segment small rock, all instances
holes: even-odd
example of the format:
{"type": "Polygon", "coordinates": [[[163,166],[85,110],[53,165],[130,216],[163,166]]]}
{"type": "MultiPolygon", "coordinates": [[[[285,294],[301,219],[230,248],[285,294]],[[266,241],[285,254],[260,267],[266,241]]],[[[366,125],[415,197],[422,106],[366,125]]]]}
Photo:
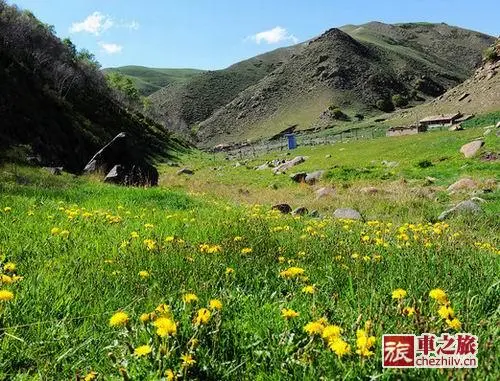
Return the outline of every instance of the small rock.
{"type": "Polygon", "coordinates": [[[435,183],[437,180],[437,179],[433,177],[428,176],[424,179],[426,180],[426,185],[430,185],[435,183]]]}
{"type": "Polygon", "coordinates": [[[290,178],[295,182],[300,183],[304,182],[307,176],[307,173],[305,172],[301,172],[297,173],[290,175],[290,178]]]}
{"type": "Polygon", "coordinates": [[[331,158],[331,154],[328,154],[324,157],[327,158],[331,158]]]}
{"type": "Polygon", "coordinates": [[[318,211],[316,210],[312,210],[309,214],[309,216],[313,218],[317,218],[321,216],[320,215],[318,211]]]}
{"type": "Polygon", "coordinates": [[[441,221],[453,215],[464,214],[477,214],[481,212],[481,207],[472,200],[467,200],[461,202],[454,207],[441,213],[437,219],[441,221]]]}
{"type": "Polygon", "coordinates": [[[463,127],[459,124],[455,125],[453,125],[447,130],[452,131],[462,131],[463,129],[463,127]]]}
{"type": "Polygon", "coordinates": [[[357,211],[353,209],[349,208],[339,208],[334,211],[333,216],[334,218],[341,219],[361,220],[362,218],[361,214],[357,211]]]}
{"type": "Polygon", "coordinates": [[[255,170],[261,171],[259,170],[265,170],[271,167],[269,165],[268,163],[265,163],[259,166],[255,167],[255,170]]]}
{"type": "Polygon", "coordinates": [[[177,175],[183,175],[181,174],[189,175],[193,175],[194,173],[194,171],[186,167],[184,168],[183,168],[178,171],[177,170],[177,175]]]}
{"type": "Polygon", "coordinates": [[[314,185],[317,181],[319,181],[322,176],[324,172],[323,170],[321,170],[310,173],[309,172],[305,178],[305,182],[310,185],[314,185]]]}
{"type": "Polygon", "coordinates": [[[466,158],[470,158],[474,157],[484,144],[484,140],[477,140],[472,142],[468,143],[461,147],[460,151],[466,158]]]}
{"type": "Polygon", "coordinates": [[[463,178],[450,185],[447,189],[448,192],[454,192],[462,190],[474,189],[477,187],[477,183],[473,180],[469,178],[463,178]]]}
{"type": "Polygon", "coordinates": [[[483,134],[483,136],[487,136],[488,135],[492,132],[492,128],[489,128],[485,130],[483,134]]]}
{"type": "Polygon", "coordinates": [[[63,167],[42,167],[51,174],[53,175],[57,175],[57,176],[62,174],[63,167]]]}
{"type": "Polygon", "coordinates": [[[302,216],[308,214],[308,209],[305,207],[299,207],[292,211],[292,215],[297,215],[302,216]]]}
{"type": "Polygon", "coordinates": [[[379,192],[380,191],[376,188],[372,186],[368,186],[370,187],[365,187],[360,189],[361,194],[362,193],[369,194],[375,194],[379,192]]]}
{"type": "Polygon", "coordinates": [[[240,162],[236,162],[233,166],[236,168],[243,166],[242,165],[240,162]]]}
{"type": "Polygon", "coordinates": [[[335,193],[335,189],[330,187],[323,187],[315,191],[316,194],[316,198],[319,199],[325,197],[331,196],[335,193]]]}
{"type": "Polygon", "coordinates": [[[496,128],[499,129],[500,129],[500,123],[499,121],[496,125],[496,128]]]}
{"type": "Polygon", "coordinates": [[[284,214],[288,214],[291,213],[292,209],[291,206],[285,203],[281,204],[277,204],[273,206],[272,207],[273,210],[278,210],[282,213],[284,214]]]}
{"type": "Polygon", "coordinates": [[[384,160],[383,162],[382,160],[382,164],[389,168],[393,168],[399,165],[399,163],[394,161],[388,161],[384,160]]]}
{"type": "Polygon", "coordinates": [[[279,165],[272,170],[275,174],[284,172],[292,167],[302,163],[306,160],[303,156],[298,156],[293,159],[285,162],[279,165]]]}

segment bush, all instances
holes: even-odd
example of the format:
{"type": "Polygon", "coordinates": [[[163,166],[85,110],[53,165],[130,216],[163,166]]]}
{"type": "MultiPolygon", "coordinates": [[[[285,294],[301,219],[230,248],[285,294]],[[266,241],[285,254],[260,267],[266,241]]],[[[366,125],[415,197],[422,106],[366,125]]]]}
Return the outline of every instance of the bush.
{"type": "Polygon", "coordinates": [[[483,54],[484,59],[489,62],[493,62],[499,59],[498,53],[494,47],[490,47],[485,50],[483,54]]]}
{"type": "Polygon", "coordinates": [[[392,96],[392,101],[395,107],[403,107],[408,105],[408,101],[406,97],[399,94],[397,94],[392,96]]]}
{"type": "Polygon", "coordinates": [[[337,108],[336,108],[332,110],[331,109],[331,114],[334,119],[341,120],[349,120],[349,118],[341,109],[337,108]]]}
{"type": "Polygon", "coordinates": [[[380,110],[386,112],[390,112],[395,110],[394,105],[390,99],[381,99],[376,102],[376,107],[380,110]]]}
{"type": "Polygon", "coordinates": [[[417,163],[417,167],[422,168],[427,168],[433,166],[432,162],[428,160],[423,160],[417,163]]]}

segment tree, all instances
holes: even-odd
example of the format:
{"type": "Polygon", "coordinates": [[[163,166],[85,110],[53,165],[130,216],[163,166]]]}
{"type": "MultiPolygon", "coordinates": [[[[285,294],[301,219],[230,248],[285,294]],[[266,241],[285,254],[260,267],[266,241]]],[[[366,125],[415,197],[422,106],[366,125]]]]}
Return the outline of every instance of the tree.
{"type": "Polygon", "coordinates": [[[122,101],[125,101],[134,104],[140,102],[140,97],[139,92],[130,78],[118,72],[112,72],[106,74],[106,80],[109,86],[113,89],[119,92],[123,97],[122,101]]]}
{"type": "Polygon", "coordinates": [[[392,96],[392,101],[395,107],[400,107],[400,108],[405,106],[408,105],[408,101],[407,98],[399,94],[397,94],[392,96]]]}
{"type": "Polygon", "coordinates": [[[376,102],[376,107],[380,110],[385,112],[389,112],[394,111],[394,105],[391,100],[386,98],[387,99],[381,99],[376,102]]]}
{"type": "Polygon", "coordinates": [[[83,49],[78,52],[77,57],[78,61],[88,65],[97,70],[99,70],[101,67],[100,63],[96,59],[95,55],[86,49],[83,49]]]}

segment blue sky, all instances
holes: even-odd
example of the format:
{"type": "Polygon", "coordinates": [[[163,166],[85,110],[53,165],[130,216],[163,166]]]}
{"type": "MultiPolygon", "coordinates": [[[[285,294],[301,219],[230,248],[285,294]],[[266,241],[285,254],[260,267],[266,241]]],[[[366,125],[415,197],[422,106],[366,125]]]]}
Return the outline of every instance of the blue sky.
{"type": "Polygon", "coordinates": [[[444,22],[498,36],[500,32],[498,21],[500,6],[498,0],[276,0],[254,0],[250,1],[228,0],[13,0],[6,0],[11,4],[32,10],[42,21],[54,25],[59,37],[70,37],[79,48],[86,48],[93,52],[104,67],[118,66],[131,64],[156,67],[189,67],[205,69],[219,69],[246,58],[319,35],[327,29],[348,24],[359,24],[375,20],[389,23],[415,21],[444,22]]]}

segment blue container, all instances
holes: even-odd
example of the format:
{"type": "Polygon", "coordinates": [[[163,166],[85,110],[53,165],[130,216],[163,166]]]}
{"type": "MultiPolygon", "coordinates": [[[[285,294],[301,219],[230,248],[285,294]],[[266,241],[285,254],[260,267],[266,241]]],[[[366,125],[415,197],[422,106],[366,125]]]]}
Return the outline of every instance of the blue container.
{"type": "Polygon", "coordinates": [[[296,136],[295,134],[286,134],[284,135],[288,140],[288,149],[294,149],[297,147],[296,136]]]}

